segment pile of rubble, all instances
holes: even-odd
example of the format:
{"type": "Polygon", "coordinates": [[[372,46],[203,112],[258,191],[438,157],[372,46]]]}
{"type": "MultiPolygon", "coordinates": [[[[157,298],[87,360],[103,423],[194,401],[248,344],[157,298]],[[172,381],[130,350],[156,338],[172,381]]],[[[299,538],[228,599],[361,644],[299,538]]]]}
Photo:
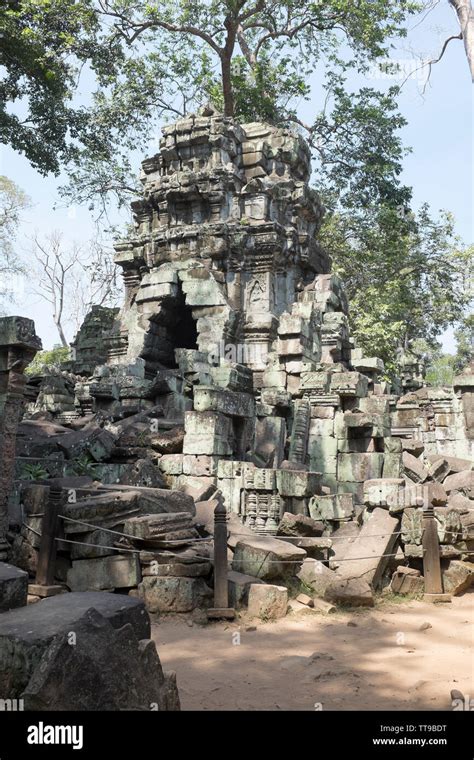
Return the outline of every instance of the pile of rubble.
{"type": "MultiPolygon", "coordinates": [[[[134,203],[135,233],[117,245],[116,263],[122,268],[126,294],[121,311],[95,307],[73,342],[73,359],[62,367],[31,378],[25,390],[25,414],[16,439],[16,485],[9,500],[9,560],[34,575],[51,477],[64,489],[55,580],[71,591],[103,590],[141,596],[150,612],[187,612],[211,605],[213,578],[213,508],[221,497],[228,512],[231,603],[250,605],[249,594],[283,600],[283,588],[296,584],[331,603],[373,604],[375,590],[388,586],[395,571],[393,591],[415,593],[422,589],[422,509],[435,508],[445,589],[456,594],[472,581],[474,541],[473,425],[474,374],[469,370],[455,380],[453,389],[425,389],[416,360],[405,354],[399,395],[383,379],[384,365],[377,357],[366,357],[350,337],[345,292],[317,238],[323,212],[317,193],[309,187],[310,151],[301,136],[262,123],[240,124],[207,108],[164,129],[160,153],[143,162],[143,197],[134,203]]],[[[9,357],[13,344],[0,334],[0,349],[9,357]]]]}

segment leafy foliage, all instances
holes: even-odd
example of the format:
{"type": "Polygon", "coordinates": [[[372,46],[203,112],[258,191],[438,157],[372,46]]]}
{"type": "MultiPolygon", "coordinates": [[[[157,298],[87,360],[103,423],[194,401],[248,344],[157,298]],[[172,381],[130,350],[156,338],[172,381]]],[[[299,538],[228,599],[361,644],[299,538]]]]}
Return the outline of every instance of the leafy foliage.
{"type": "MultiPolygon", "coordinates": [[[[419,7],[419,3],[402,0],[359,0],[354,5],[342,0],[309,3],[238,0],[200,2],[188,0],[138,4],[129,0],[101,0],[92,3],[99,24],[93,48],[103,50],[103,58],[92,52],[92,63],[97,85],[87,116],[87,137],[74,147],[74,160],[66,195],[80,202],[86,202],[105,211],[107,198],[112,197],[120,203],[137,189],[132,160],[149,147],[150,140],[156,137],[161,121],[187,113],[208,102],[241,121],[263,120],[274,124],[300,126],[320,154],[322,162],[329,168],[344,131],[343,116],[350,106],[351,95],[344,101],[344,73],[349,67],[363,71],[373,59],[387,54],[391,35],[404,35],[406,18],[419,7]],[[327,88],[340,104],[333,121],[326,111],[315,116],[314,123],[304,124],[298,119],[297,108],[300,101],[310,97],[309,76],[317,69],[328,72],[327,88]]],[[[363,114],[354,110],[353,119],[361,125],[363,114]]],[[[370,96],[368,92],[359,102],[369,103],[370,96]]],[[[360,140],[365,136],[362,127],[357,133],[360,140]]],[[[368,133],[364,142],[367,147],[371,139],[368,133]]],[[[355,139],[351,149],[358,151],[355,139]]]]}
{"type": "Polygon", "coordinates": [[[20,473],[20,478],[26,480],[32,480],[32,481],[48,479],[50,476],[49,474],[40,463],[27,463],[22,465],[20,473]]]}
{"type": "MultiPolygon", "coordinates": [[[[105,210],[111,197],[120,204],[138,190],[133,167],[157,134],[161,121],[183,115],[208,102],[243,122],[257,119],[302,130],[312,146],[315,159],[315,184],[328,210],[322,233],[324,242],[334,258],[335,268],[345,280],[352,306],[351,319],[355,335],[363,348],[384,358],[390,373],[395,367],[397,349],[423,336],[432,347],[446,325],[463,322],[469,298],[465,275],[472,265],[472,249],[463,249],[454,238],[452,217],[443,212],[437,220],[425,205],[415,215],[410,209],[412,191],[400,182],[404,151],[398,132],[405,122],[397,110],[397,87],[382,93],[368,87],[352,93],[346,85],[349,69],[363,74],[368,65],[389,54],[391,38],[405,35],[407,18],[424,4],[407,0],[331,0],[307,2],[262,0],[163,0],[160,4],[128,0],[7,0],[0,12],[0,63],[3,67],[0,82],[0,137],[25,155],[41,172],[56,171],[67,162],[70,184],[64,193],[72,200],[105,210]],[[325,75],[325,102],[307,124],[298,117],[298,103],[310,97],[309,77],[316,70],[325,75]],[[74,99],[83,71],[93,93],[86,103],[74,99]]],[[[469,351],[465,321],[460,329],[458,366],[467,360],[469,351]]]]}
{"type": "Polygon", "coordinates": [[[27,367],[24,374],[31,375],[41,374],[44,370],[44,368],[60,368],[61,363],[67,361],[70,357],[70,349],[59,345],[50,350],[39,351],[35,356],[31,363],[27,367]]]}
{"type": "Polygon", "coordinates": [[[397,349],[409,347],[413,341],[422,338],[432,347],[436,346],[436,339],[447,326],[459,320],[469,303],[470,295],[466,285],[467,268],[473,266],[469,250],[461,249],[454,234],[452,217],[443,211],[438,220],[434,220],[427,205],[423,205],[417,215],[382,204],[365,208],[363,216],[337,211],[327,217],[324,224],[323,235],[326,245],[333,255],[335,269],[345,281],[351,308],[350,318],[355,337],[364,350],[383,359],[389,374],[395,370],[397,349]]]}
{"type": "Polygon", "coordinates": [[[68,473],[72,475],[95,477],[97,465],[87,454],[84,454],[72,460],[68,465],[68,473]]]}
{"type": "MultiPolygon", "coordinates": [[[[455,332],[456,344],[456,354],[454,358],[454,369],[456,373],[460,373],[464,369],[474,360],[474,314],[471,313],[466,315],[455,332]]],[[[471,246],[471,251],[474,249],[471,246]]]]}
{"type": "Polygon", "coordinates": [[[72,97],[76,89],[78,68],[89,59],[93,63],[97,53],[93,43],[98,26],[98,19],[89,0],[5,0],[0,9],[0,140],[25,156],[43,174],[50,172],[58,173],[62,162],[68,159],[70,142],[88,136],[88,123],[82,108],[72,106],[72,97]]]}
{"type": "Polygon", "coordinates": [[[428,385],[437,387],[450,386],[452,385],[455,373],[454,370],[454,365],[455,357],[450,354],[440,354],[433,358],[427,368],[425,379],[428,385]]]}

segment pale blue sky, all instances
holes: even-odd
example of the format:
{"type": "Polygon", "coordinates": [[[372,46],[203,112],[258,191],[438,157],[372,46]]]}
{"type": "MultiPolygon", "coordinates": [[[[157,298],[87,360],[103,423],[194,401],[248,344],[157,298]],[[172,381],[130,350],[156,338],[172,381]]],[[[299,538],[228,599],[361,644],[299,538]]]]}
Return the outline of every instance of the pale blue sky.
{"type": "MultiPolygon", "coordinates": [[[[422,88],[426,71],[417,72],[405,83],[399,102],[400,110],[408,122],[402,133],[405,145],[413,147],[412,153],[405,158],[403,181],[413,187],[415,207],[427,200],[434,211],[443,208],[455,213],[457,233],[467,242],[472,242],[472,167],[473,110],[471,81],[462,42],[454,39],[449,45],[441,62],[433,67],[430,81],[423,95],[422,88]]],[[[57,188],[64,180],[39,175],[26,160],[3,145],[0,149],[0,173],[14,180],[32,199],[33,207],[24,213],[17,243],[19,251],[25,258],[28,246],[27,238],[36,230],[43,234],[60,229],[66,241],[85,242],[93,235],[93,224],[90,214],[85,207],[53,209],[58,202],[57,188]]],[[[412,29],[407,40],[402,40],[391,55],[409,69],[417,66],[415,54],[427,59],[437,57],[446,36],[458,33],[457,21],[446,0],[442,0],[424,22],[412,29]]],[[[17,302],[8,310],[34,319],[45,348],[50,348],[59,341],[47,306],[31,293],[31,282],[27,278],[18,284],[17,302]]],[[[398,82],[393,78],[382,78],[374,70],[374,77],[352,83],[354,87],[361,84],[381,89],[398,82]]],[[[443,345],[448,351],[453,349],[452,331],[448,331],[443,337],[443,345]]],[[[301,117],[311,119],[312,103],[302,103],[301,117]]],[[[314,104],[318,105],[318,79],[314,76],[314,104]]],[[[72,339],[72,329],[68,330],[68,338],[72,339]]],[[[149,152],[157,152],[154,144],[149,152]]]]}

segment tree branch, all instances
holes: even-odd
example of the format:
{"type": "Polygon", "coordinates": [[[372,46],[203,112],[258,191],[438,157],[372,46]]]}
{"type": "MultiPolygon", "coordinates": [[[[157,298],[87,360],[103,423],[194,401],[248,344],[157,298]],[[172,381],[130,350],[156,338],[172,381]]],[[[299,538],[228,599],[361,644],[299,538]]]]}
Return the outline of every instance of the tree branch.
{"type": "Polygon", "coordinates": [[[432,59],[424,63],[420,66],[416,68],[407,75],[400,86],[403,87],[410,77],[415,73],[419,71],[428,66],[428,75],[425,83],[423,87],[423,93],[424,93],[428,84],[431,74],[431,70],[433,65],[439,62],[442,58],[445,52],[450,41],[457,39],[462,39],[462,34],[460,34],[451,36],[444,41],[441,51],[437,59],[432,59]]]}

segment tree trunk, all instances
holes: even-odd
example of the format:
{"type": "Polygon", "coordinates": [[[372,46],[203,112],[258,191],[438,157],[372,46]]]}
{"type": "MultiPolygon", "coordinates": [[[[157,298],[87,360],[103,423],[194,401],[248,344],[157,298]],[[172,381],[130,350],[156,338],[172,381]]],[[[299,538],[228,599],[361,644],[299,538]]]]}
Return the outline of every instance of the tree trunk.
{"type": "Polygon", "coordinates": [[[222,83],[224,103],[224,115],[230,117],[235,117],[235,112],[234,95],[232,86],[231,73],[231,64],[237,35],[238,23],[237,19],[229,15],[225,19],[224,23],[227,33],[225,44],[220,53],[222,83]]]}
{"type": "Polygon", "coordinates": [[[54,317],[54,321],[56,325],[60,338],[62,346],[69,349],[69,345],[64,333],[60,319],[54,317]]]}
{"type": "Polygon", "coordinates": [[[235,113],[234,102],[234,97],[231,78],[231,57],[224,52],[221,57],[221,70],[224,105],[224,115],[230,117],[234,117],[235,113]]]}
{"type": "Polygon", "coordinates": [[[473,81],[474,81],[474,12],[471,6],[471,0],[449,0],[457,15],[463,39],[467,59],[473,81]]]}

